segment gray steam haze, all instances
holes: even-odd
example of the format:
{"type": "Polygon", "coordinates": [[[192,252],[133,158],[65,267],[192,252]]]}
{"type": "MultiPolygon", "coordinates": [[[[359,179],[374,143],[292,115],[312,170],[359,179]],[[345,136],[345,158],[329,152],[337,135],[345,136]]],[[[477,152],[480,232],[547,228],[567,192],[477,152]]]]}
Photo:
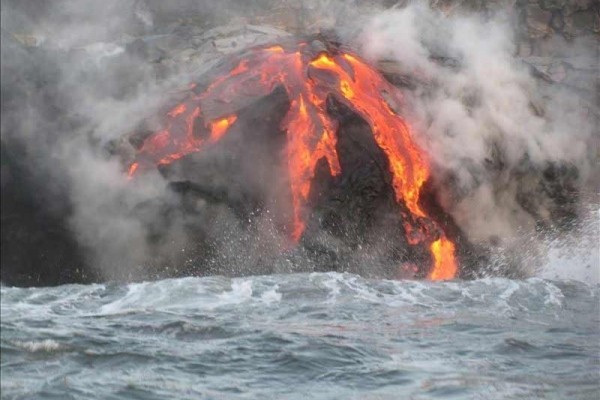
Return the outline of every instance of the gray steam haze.
{"type": "MultiPolygon", "coordinates": [[[[575,258],[593,253],[584,263],[593,267],[585,279],[598,279],[598,181],[599,110],[597,98],[588,98],[566,86],[534,77],[531,66],[519,54],[516,39],[516,16],[502,11],[485,14],[435,9],[421,2],[392,7],[354,2],[306,1],[294,7],[313,18],[302,22],[307,34],[322,29],[335,30],[340,40],[374,63],[393,63],[396,74],[409,77],[412,83],[404,91],[404,110],[418,142],[429,156],[440,203],[474,244],[494,247],[498,259],[518,257],[529,274],[547,263],[543,257],[566,242],[575,258]],[[558,229],[552,216],[559,212],[540,178],[551,164],[571,177],[569,184],[584,224],[574,224],[571,230],[558,229]]],[[[64,0],[49,2],[7,2],[2,4],[2,81],[3,93],[2,144],[19,145],[30,168],[35,172],[40,195],[50,207],[57,198],[66,197],[69,223],[79,243],[86,249],[86,257],[106,277],[143,277],[144,266],[157,254],[175,254],[173,264],[196,238],[189,234],[190,227],[200,226],[208,237],[213,229],[230,239],[221,245],[219,257],[232,264],[232,271],[250,260],[286,252],[287,240],[267,213],[257,220],[252,241],[237,233],[239,223],[231,211],[205,204],[192,205],[205,211],[193,219],[187,214],[172,212],[165,218],[163,209],[178,202],[157,170],[128,182],[122,161],[107,150],[144,120],[151,120],[179,90],[193,81],[219,57],[213,53],[158,71],[147,59],[125,49],[135,36],[167,34],[172,27],[160,19],[170,15],[201,13],[206,20],[217,19],[225,24],[239,22],[255,4],[277,2],[213,2],[75,1],[64,0]],[[44,49],[44,63],[32,63],[29,51],[6,41],[15,33],[30,35],[38,49],[44,49]],[[169,226],[168,233],[158,242],[147,241],[156,222],[169,226]],[[12,88],[19,88],[19,97],[10,97],[12,88]]],[[[555,48],[562,58],[598,60],[598,40],[564,42],[556,38],[555,48]]],[[[285,213],[282,198],[268,196],[273,213],[285,213]]],[[[261,183],[256,171],[245,170],[236,179],[261,183]]],[[[294,270],[293,263],[281,262],[276,271],[294,270]]],[[[264,187],[273,192],[284,183],[275,182],[264,187]]],[[[596,62],[596,81],[590,79],[589,86],[598,85],[598,66],[596,62]]]]}
{"type": "MultiPolygon", "coordinates": [[[[506,255],[517,250],[519,257],[530,257],[529,264],[540,260],[536,248],[542,253],[548,250],[535,239],[539,221],[548,220],[552,211],[547,198],[536,189],[536,176],[551,163],[575,168],[579,174],[574,189],[582,199],[582,207],[589,207],[589,202],[597,203],[598,183],[598,148],[599,142],[598,107],[579,94],[558,85],[550,85],[533,77],[527,64],[516,57],[514,17],[500,12],[486,21],[479,15],[447,15],[421,4],[378,14],[370,19],[361,38],[363,52],[370,59],[394,59],[409,73],[419,76],[423,83],[416,90],[407,92],[407,103],[411,110],[411,121],[422,147],[426,148],[438,172],[434,175],[440,189],[440,201],[473,242],[491,243],[501,239],[501,248],[506,255]],[[522,197],[527,197],[531,208],[524,211],[522,197]],[[440,57],[449,57],[451,62],[439,62],[440,57]]],[[[595,61],[596,78],[598,74],[598,41],[565,43],[558,38],[555,46],[559,54],[567,58],[588,58],[595,61]]],[[[597,241],[579,250],[595,252],[594,271],[598,271],[597,241]]],[[[597,238],[597,207],[593,215],[588,209],[580,211],[595,221],[597,238]]],[[[598,83],[591,79],[588,84],[597,87],[598,83]]]]}

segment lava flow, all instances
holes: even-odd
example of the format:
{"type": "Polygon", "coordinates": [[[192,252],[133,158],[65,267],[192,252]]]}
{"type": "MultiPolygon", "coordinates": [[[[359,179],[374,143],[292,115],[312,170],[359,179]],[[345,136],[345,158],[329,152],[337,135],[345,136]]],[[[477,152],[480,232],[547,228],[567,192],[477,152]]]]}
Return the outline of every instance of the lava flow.
{"type": "Polygon", "coordinates": [[[294,215],[292,239],[299,240],[305,229],[305,208],[318,161],[325,157],[333,177],[341,173],[336,147],[338,121],[327,112],[327,97],[333,96],[367,121],[377,144],[387,156],[396,200],[405,204],[407,212],[403,212],[404,227],[410,244],[426,243],[434,261],[428,278],[435,280],[454,278],[458,271],[454,245],[434,220],[429,217],[419,204],[421,190],[429,175],[429,167],[420,150],[413,141],[408,126],[388,102],[396,103],[400,101],[399,91],[382,77],[380,73],[354,54],[341,51],[312,52],[309,44],[301,43],[287,49],[282,46],[260,47],[252,49],[227,73],[218,77],[202,92],[192,87],[190,96],[167,114],[166,128],[151,135],[143,142],[135,161],[129,168],[130,177],[143,169],[170,163],[221,139],[238,119],[232,107],[239,98],[258,98],[269,94],[278,86],[283,86],[290,100],[290,107],[281,125],[287,136],[287,156],[294,215]],[[205,112],[213,104],[219,104],[220,115],[211,115],[205,112]]]}

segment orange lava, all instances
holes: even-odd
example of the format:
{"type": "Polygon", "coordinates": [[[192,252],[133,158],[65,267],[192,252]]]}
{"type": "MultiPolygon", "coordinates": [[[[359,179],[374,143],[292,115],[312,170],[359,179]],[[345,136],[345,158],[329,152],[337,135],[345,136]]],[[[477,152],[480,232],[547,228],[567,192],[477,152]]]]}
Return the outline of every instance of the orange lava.
{"type": "Polygon", "coordinates": [[[332,176],[340,175],[341,170],[336,149],[338,121],[328,114],[326,101],[330,95],[353,110],[369,123],[376,142],[388,158],[396,200],[404,204],[410,214],[403,213],[404,226],[410,244],[427,243],[434,263],[428,278],[436,280],[454,278],[458,270],[454,252],[454,245],[445,235],[442,229],[424,212],[419,203],[421,190],[429,175],[429,166],[410,134],[409,127],[393,108],[401,101],[399,90],[385,80],[381,74],[357,56],[346,52],[321,52],[315,56],[307,44],[302,43],[291,48],[280,46],[256,48],[249,52],[225,74],[218,77],[202,92],[194,94],[195,86],[191,87],[192,92],[188,99],[174,107],[167,115],[166,128],[148,137],[129,169],[129,176],[156,165],[168,164],[190,153],[200,151],[206,144],[218,142],[236,122],[235,105],[240,98],[258,98],[270,94],[277,85],[284,88],[290,101],[290,107],[280,126],[287,134],[287,147],[286,152],[293,206],[293,225],[290,236],[296,241],[300,239],[305,229],[305,210],[318,160],[326,158],[332,176]],[[218,104],[224,115],[203,115],[212,104],[218,104]]]}
{"type": "Polygon", "coordinates": [[[214,142],[220,140],[227,131],[232,124],[237,120],[237,116],[233,115],[228,117],[222,118],[211,123],[211,131],[210,140],[214,142]]]}
{"type": "Polygon", "coordinates": [[[176,117],[186,111],[186,105],[184,104],[179,104],[172,110],[167,114],[171,117],[176,117]]]}
{"type": "Polygon", "coordinates": [[[131,164],[128,171],[128,177],[131,178],[133,177],[136,172],[137,168],[138,170],[139,164],[136,162],[135,162],[131,164]]]}
{"type": "Polygon", "coordinates": [[[455,245],[445,237],[443,237],[431,243],[430,250],[434,259],[434,265],[429,275],[429,279],[434,280],[445,280],[454,278],[457,273],[457,265],[454,258],[455,250],[455,245]]]}

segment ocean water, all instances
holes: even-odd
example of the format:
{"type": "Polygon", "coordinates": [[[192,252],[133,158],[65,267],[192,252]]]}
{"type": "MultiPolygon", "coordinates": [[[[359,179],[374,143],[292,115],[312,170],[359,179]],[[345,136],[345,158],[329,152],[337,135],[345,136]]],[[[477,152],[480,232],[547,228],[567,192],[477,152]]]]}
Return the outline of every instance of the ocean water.
{"type": "Polygon", "coordinates": [[[518,281],[498,278],[445,282],[368,280],[352,274],[316,273],[232,278],[189,278],[127,284],[70,285],[51,288],[1,288],[1,397],[9,399],[331,399],[600,399],[600,285],[573,281],[556,281],[534,278],[518,281]]]}

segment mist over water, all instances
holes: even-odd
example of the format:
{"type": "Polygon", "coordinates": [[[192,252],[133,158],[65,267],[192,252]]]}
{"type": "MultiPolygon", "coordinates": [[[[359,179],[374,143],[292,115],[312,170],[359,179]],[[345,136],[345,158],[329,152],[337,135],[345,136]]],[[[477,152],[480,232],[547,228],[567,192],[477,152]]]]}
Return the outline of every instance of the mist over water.
{"type": "Polygon", "coordinates": [[[574,280],[596,284],[600,283],[600,209],[590,209],[582,223],[566,236],[561,236],[546,239],[544,246],[546,256],[545,260],[537,270],[535,275],[546,279],[567,280],[574,280]]]}

